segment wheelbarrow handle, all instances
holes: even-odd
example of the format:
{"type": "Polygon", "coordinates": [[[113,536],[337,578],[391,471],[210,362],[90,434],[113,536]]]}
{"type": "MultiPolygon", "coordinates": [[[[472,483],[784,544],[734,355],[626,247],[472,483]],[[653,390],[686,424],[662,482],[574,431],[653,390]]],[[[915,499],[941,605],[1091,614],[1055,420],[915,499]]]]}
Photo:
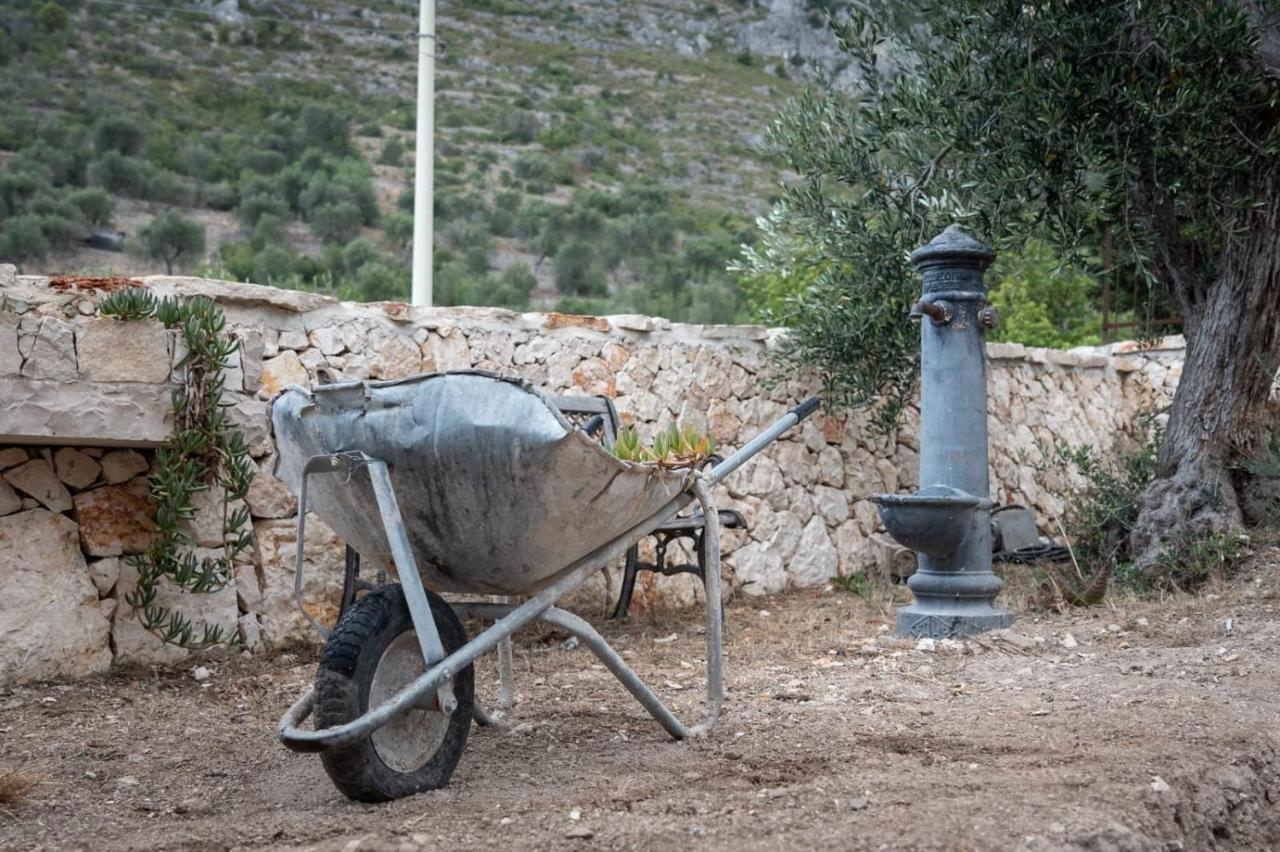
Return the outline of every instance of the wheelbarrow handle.
{"type": "Polygon", "coordinates": [[[821,404],[820,397],[814,396],[791,409],[788,413],[774,423],[733,454],[715,466],[703,479],[713,485],[719,482],[787,431],[811,415],[821,404]]]}

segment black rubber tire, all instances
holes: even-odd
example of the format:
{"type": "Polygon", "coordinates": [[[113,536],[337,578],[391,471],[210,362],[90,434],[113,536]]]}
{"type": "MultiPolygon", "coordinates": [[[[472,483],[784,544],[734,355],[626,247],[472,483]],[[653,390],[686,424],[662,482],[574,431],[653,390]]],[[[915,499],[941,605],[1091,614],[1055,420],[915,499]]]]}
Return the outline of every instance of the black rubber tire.
{"type": "MultiPolygon", "coordinates": [[[[375,669],[385,650],[398,635],[414,627],[400,584],[390,584],[369,593],[348,607],[331,633],[322,652],[315,683],[315,725],[319,729],[346,723],[366,712],[375,669]]],[[[390,768],[378,754],[369,736],[351,745],[320,752],[324,768],[338,789],[350,799],[367,802],[386,801],[447,785],[463,750],[470,729],[474,699],[474,669],[469,665],[452,679],[457,706],[450,718],[442,744],[426,763],[409,773],[390,768]]],[[[438,596],[428,593],[431,609],[446,653],[451,653],[467,642],[464,628],[450,606],[438,596]]]]}

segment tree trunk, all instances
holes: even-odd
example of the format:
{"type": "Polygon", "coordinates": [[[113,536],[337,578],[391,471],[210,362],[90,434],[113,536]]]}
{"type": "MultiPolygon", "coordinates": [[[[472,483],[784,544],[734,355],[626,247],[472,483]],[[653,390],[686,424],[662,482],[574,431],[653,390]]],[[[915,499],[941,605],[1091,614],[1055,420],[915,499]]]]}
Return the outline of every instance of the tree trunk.
{"type": "Polygon", "coordinates": [[[1160,455],[1160,473],[1144,493],[1142,508],[1129,540],[1136,563],[1146,572],[1157,577],[1168,553],[1189,535],[1238,528],[1243,519],[1238,488],[1249,487],[1236,462],[1259,448],[1275,425],[1273,383],[1280,360],[1280,162],[1259,163],[1247,188],[1254,206],[1239,216],[1238,228],[1225,234],[1217,278],[1208,284],[1193,280],[1185,247],[1168,217],[1160,231],[1159,264],[1183,315],[1187,349],[1181,378],[1175,394],[1160,455]]]}

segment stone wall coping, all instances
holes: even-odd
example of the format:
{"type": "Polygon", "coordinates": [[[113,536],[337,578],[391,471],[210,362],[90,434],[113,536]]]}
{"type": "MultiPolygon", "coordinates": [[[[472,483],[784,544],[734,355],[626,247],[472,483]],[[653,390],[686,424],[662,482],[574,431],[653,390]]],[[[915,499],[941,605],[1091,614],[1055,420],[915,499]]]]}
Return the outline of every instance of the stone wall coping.
{"type": "MultiPolygon", "coordinates": [[[[662,318],[628,313],[597,317],[548,312],[518,312],[496,307],[418,307],[399,302],[345,302],[324,294],[286,290],[269,286],[187,276],[154,275],[136,279],[159,295],[205,296],[226,307],[231,327],[257,327],[278,331],[310,331],[356,321],[424,329],[447,334],[453,329],[550,334],[558,338],[580,336],[604,339],[626,339],[775,349],[787,330],[756,325],[709,325],[678,323],[662,318]]],[[[1052,367],[1136,369],[1135,359],[1179,359],[1185,350],[1185,339],[1179,334],[1152,341],[1126,341],[1061,350],[1001,342],[987,343],[988,357],[993,361],[1015,361],[1052,367]]],[[[84,303],[96,304],[102,294],[92,290],[53,291],[46,276],[17,275],[11,278],[0,277],[0,293],[20,309],[61,306],[69,317],[93,313],[84,303]]]]}

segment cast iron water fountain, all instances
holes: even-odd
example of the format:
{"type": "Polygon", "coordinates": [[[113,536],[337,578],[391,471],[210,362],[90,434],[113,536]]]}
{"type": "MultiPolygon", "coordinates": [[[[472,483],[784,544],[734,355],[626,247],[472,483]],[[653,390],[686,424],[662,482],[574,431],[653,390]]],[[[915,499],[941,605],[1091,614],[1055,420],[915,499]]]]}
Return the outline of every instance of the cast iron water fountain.
{"type": "Polygon", "coordinates": [[[921,378],[920,491],[909,495],[873,495],[887,530],[901,544],[917,552],[918,571],[907,581],[916,601],[898,611],[897,628],[899,635],[942,638],[970,635],[1012,624],[1013,614],[994,605],[1003,582],[993,573],[990,518],[985,331],[996,324],[996,311],[987,304],[983,274],[994,258],[992,250],[953,225],[910,256],[923,278],[923,293],[910,315],[921,324],[921,378]]]}

